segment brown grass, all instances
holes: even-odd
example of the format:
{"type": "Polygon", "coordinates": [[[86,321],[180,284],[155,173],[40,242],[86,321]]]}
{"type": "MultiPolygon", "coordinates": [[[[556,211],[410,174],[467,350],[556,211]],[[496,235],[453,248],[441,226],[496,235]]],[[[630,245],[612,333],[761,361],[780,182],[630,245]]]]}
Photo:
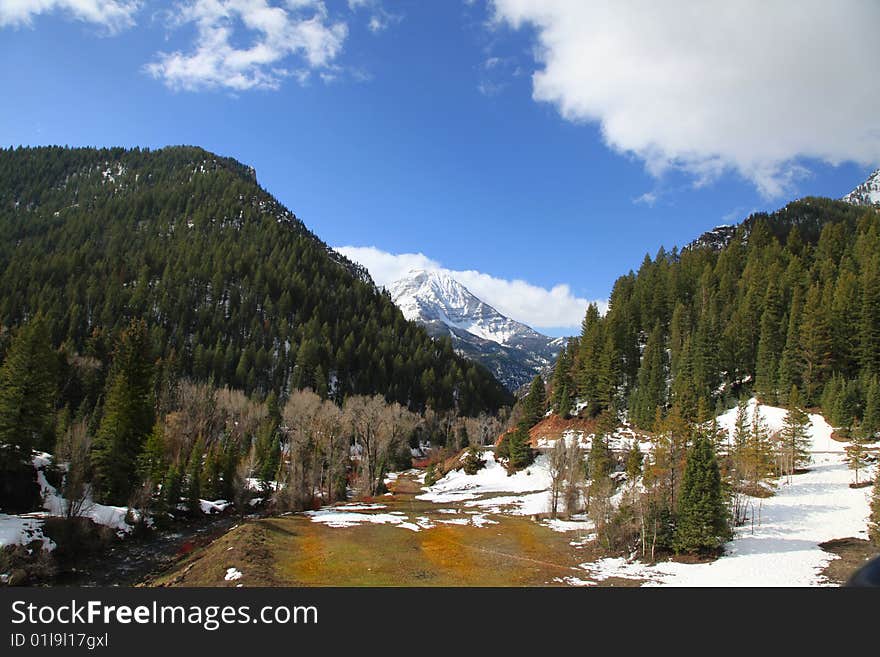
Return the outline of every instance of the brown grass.
{"type": "Polygon", "coordinates": [[[865,540],[852,537],[836,539],[820,544],[820,548],[839,557],[829,562],[822,572],[830,583],[842,585],[866,562],[880,553],[880,548],[865,540]]]}
{"type": "Polygon", "coordinates": [[[169,572],[160,574],[143,583],[148,586],[214,586],[219,587],[254,586],[279,586],[280,582],[275,575],[273,555],[270,549],[270,528],[260,521],[253,521],[239,525],[205,547],[195,549],[174,565],[169,572]],[[225,576],[229,567],[238,568],[244,575],[238,580],[225,581],[225,576]]]}

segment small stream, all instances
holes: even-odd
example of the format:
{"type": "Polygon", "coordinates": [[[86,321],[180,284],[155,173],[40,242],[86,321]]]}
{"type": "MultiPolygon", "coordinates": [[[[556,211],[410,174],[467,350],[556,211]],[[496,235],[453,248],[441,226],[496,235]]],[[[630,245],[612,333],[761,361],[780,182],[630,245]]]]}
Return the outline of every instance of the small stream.
{"type": "Polygon", "coordinates": [[[172,529],[154,533],[142,538],[130,538],[119,541],[106,550],[83,559],[69,569],[60,572],[49,584],[53,586],[76,586],[81,587],[104,586],[134,586],[163,571],[187,553],[212,541],[226,532],[241,519],[236,513],[200,519],[172,529]]]}

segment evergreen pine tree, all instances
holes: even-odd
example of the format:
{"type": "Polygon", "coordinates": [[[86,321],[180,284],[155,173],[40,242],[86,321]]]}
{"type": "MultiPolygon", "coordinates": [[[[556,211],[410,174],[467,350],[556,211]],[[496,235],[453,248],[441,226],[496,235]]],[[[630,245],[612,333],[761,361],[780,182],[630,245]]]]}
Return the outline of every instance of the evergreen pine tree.
{"type": "Polygon", "coordinates": [[[458,449],[462,450],[468,448],[470,444],[470,440],[468,434],[466,425],[463,422],[458,429],[458,434],[457,439],[458,449]]]}
{"type": "Polygon", "coordinates": [[[658,409],[664,408],[666,400],[666,367],[662,326],[658,322],[651,333],[646,344],[638,374],[637,389],[631,400],[633,421],[636,426],[649,430],[653,429],[654,420],[658,409]]]}
{"type": "Polygon", "coordinates": [[[589,477],[594,483],[602,481],[609,477],[614,468],[614,457],[608,441],[615,428],[614,413],[606,409],[598,419],[596,431],[593,437],[587,464],[589,477]]]}
{"type": "Polygon", "coordinates": [[[281,445],[275,425],[270,417],[260,425],[256,438],[256,475],[264,488],[268,489],[271,482],[275,479],[281,460],[281,445]]]}
{"type": "Polygon", "coordinates": [[[783,472],[793,475],[794,469],[808,465],[811,459],[809,450],[810,442],[808,431],[811,423],[808,415],[800,406],[800,395],[797,387],[794,385],[788,399],[789,408],[785,416],[781,433],[781,451],[783,472]]]}
{"type": "Polygon", "coordinates": [[[594,414],[614,406],[615,398],[615,389],[617,381],[617,374],[615,370],[615,350],[613,338],[609,331],[605,337],[599,357],[596,370],[596,406],[594,414]]]}
{"type": "Polygon", "coordinates": [[[50,448],[45,439],[51,430],[53,405],[56,389],[54,360],[46,323],[40,316],[21,327],[14,336],[0,371],[0,467],[6,464],[11,466],[20,461],[29,461],[31,448],[50,448]]]}
{"type": "Polygon", "coordinates": [[[776,323],[778,319],[772,313],[769,307],[763,314],[761,324],[761,336],[759,341],[756,362],[756,390],[764,398],[772,402],[776,400],[776,395],[778,379],[778,365],[774,351],[774,342],[777,330],[776,323]]]}
{"type": "Polygon", "coordinates": [[[753,411],[750,425],[746,440],[742,457],[745,479],[750,485],[753,491],[757,488],[758,484],[772,474],[773,466],[772,449],[770,441],[770,433],[760,408],[760,404],[755,404],[753,411]]]}
{"type": "Polygon", "coordinates": [[[189,458],[187,467],[185,484],[186,488],[186,500],[187,508],[190,514],[195,514],[201,511],[201,500],[202,464],[205,451],[205,445],[203,439],[199,438],[192,447],[189,458]]]}
{"type": "Polygon", "coordinates": [[[789,310],[788,325],[785,343],[779,367],[779,381],[777,387],[781,394],[788,392],[793,385],[800,385],[801,379],[801,361],[799,352],[802,303],[802,294],[799,285],[794,290],[789,310]]]}
{"type": "Polygon", "coordinates": [[[634,439],[631,443],[625,457],[625,466],[628,481],[634,484],[636,480],[642,473],[642,469],[644,457],[639,446],[638,441],[634,439]]]}
{"type": "Polygon", "coordinates": [[[94,490],[99,500],[106,503],[124,505],[137,482],[137,459],[143,448],[143,443],[153,427],[152,372],[148,335],[144,321],[134,321],[122,334],[115,352],[111,374],[108,383],[103,417],[92,446],[92,461],[94,468],[94,490]]]}
{"type": "Polygon", "coordinates": [[[173,462],[168,469],[162,483],[160,508],[159,515],[162,511],[167,512],[175,512],[180,502],[182,491],[182,475],[179,466],[173,462]]]}
{"type": "Polygon", "coordinates": [[[508,470],[512,473],[522,469],[528,466],[533,462],[534,456],[531,446],[529,433],[527,428],[523,424],[519,424],[515,430],[510,434],[508,434],[508,470]]]}
{"type": "Polygon", "coordinates": [[[570,394],[568,390],[570,370],[570,362],[568,356],[568,349],[562,349],[559,354],[553,372],[553,378],[552,382],[553,388],[552,400],[551,402],[554,412],[559,415],[563,415],[561,409],[563,392],[570,394]]]}
{"type": "Polygon", "coordinates": [[[472,446],[467,449],[466,455],[463,461],[463,469],[466,475],[474,475],[485,466],[485,462],[483,459],[479,449],[475,446],[472,446]]]}
{"type": "Polygon", "coordinates": [[[137,462],[138,475],[141,481],[149,481],[156,485],[161,484],[168,467],[164,434],[164,423],[159,420],[154,426],[144,445],[137,462]]]}
{"type": "Polygon", "coordinates": [[[868,376],[880,376],[880,319],[880,255],[874,253],[868,258],[863,275],[861,306],[859,320],[859,361],[863,373],[868,376]]]}
{"type": "Polygon", "coordinates": [[[597,304],[591,303],[588,307],[582,326],[582,331],[579,339],[578,366],[576,377],[578,398],[587,403],[587,411],[589,415],[594,415],[599,406],[599,379],[599,364],[603,343],[601,319],[597,304]]]}
{"type": "Polygon", "coordinates": [[[543,379],[540,375],[536,375],[532,381],[527,395],[522,403],[522,413],[520,424],[524,424],[527,429],[531,428],[543,418],[546,411],[546,401],[545,384],[543,379]]]}
{"type": "Polygon", "coordinates": [[[705,437],[699,434],[689,451],[679,498],[675,531],[674,544],[676,551],[693,553],[718,549],[730,536],[727,509],[723,498],[720,473],[716,457],[711,444],[705,437]]]}
{"type": "Polygon", "coordinates": [[[813,284],[807,295],[800,330],[800,356],[804,403],[809,404],[815,403],[819,393],[826,380],[832,361],[832,339],[827,312],[827,307],[819,284],[813,284]]]}
{"type": "Polygon", "coordinates": [[[880,429],[880,380],[876,377],[872,377],[871,381],[868,387],[864,415],[862,423],[862,429],[864,434],[869,440],[873,440],[880,429]]]}
{"type": "Polygon", "coordinates": [[[571,416],[571,401],[568,387],[568,383],[564,383],[560,397],[557,412],[563,419],[569,419],[571,416]]]}

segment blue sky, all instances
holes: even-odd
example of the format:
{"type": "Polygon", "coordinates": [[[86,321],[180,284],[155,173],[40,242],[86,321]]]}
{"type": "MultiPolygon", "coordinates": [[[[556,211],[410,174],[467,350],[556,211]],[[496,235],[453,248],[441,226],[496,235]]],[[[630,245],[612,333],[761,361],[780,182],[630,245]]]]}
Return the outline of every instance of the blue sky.
{"type": "MultiPolygon", "coordinates": [[[[606,299],[614,280],[661,246],[682,245],[716,224],[738,222],[754,209],[774,209],[804,194],[840,197],[867,176],[880,159],[880,96],[870,88],[835,106],[829,84],[850,85],[860,60],[878,61],[877,39],[862,35],[858,24],[880,18],[873,3],[854,3],[847,16],[817,2],[814,21],[801,18],[801,34],[846,24],[840,47],[817,54],[806,39],[778,37],[783,42],[750,63],[737,56],[737,45],[756,34],[752,18],[734,12],[717,38],[682,47],[672,23],[596,13],[584,2],[522,0],[421,2],[365,0],[191,0],[187,3],[128,0],[42,0],[38,3],[0,0],[0,89],[0,143],[147,146],[195,144],[255,166],[259,181],[327,242],[363,256],[379,281],[410,265],[449,268],[497,308],[552,334],[570,333],[582,315],[584,300],[606,299]],[[713,68],[694,71],[687,61],[709,61],[713,68]],[[746,74],[731,75],[725,63],[735,60],[746,74]],[[654,45],[640,56],[632,41],[654,45]]],[[[759,17],[772,26],[791,17],[772,13],[759,17]]]]}

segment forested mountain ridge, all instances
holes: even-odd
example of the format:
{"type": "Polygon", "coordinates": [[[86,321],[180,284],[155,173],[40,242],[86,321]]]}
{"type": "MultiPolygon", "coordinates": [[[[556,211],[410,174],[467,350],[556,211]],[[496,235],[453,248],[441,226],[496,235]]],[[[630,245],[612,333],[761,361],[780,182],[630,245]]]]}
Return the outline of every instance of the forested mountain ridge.
{"type": "Polygon", "coordinates": [[[683,250],[706,247],[719,251],[725,247],[737,236],[746,242],[754,226],[760,222],[778,239],[784,242],[792,229],[797,225],[800,239],[813,243],[817,242],[826,223],[840,221],[860,215],[859,209],[851,210],[848,206],[857,205],[845,199],[829,205],[828,200],[820,197],[806,197],[789,204],[772,213],[760,212],[750,215],[739,224],[717,226],[687,245],[683,250]]]}
{"type": "Polygon", "coordinates": [[[692,421],[733,404],[745,390],[754,391],[769,403],[786,403],[796,386],[802,403],[823,408],[836,427],[866,435],[880,431],[880,217],[875,209],[822,198],[805,198],[772,213],[756,213],[728,232],[724,243],[698,240],[679,252],[661,249],[653,259],[647,255],[638,271],[620,277],[614,285],[607,314],[601,317],[594,305],[588,309],[580,335],[559,358],[552,381],[554,407],[559,411],[574,396],[587,403],[585,414],[594,415],[609,407],[628,411],[631,422],[648,431],[669,413],[692,421]]]}
{"type": "Polygon", "coordinates": [[[175,374],[264,394],[308,387],[341,402],[347,395],[381,393],[416,410],[431,408],[473,414],[509,403],[509,396],[485,369],[454,354],[449,341],[433,341],[422,328],[406,320],[387,295],[378,291],[364,269],[338,254],[307,230],[300,220],[257,184],[254,169],[192,146],[142,150],[45,147],[0,150],[0,322],[4,328],[16,327],[40,313],[47,321],[52,341],[67,351],[105,362],[114,337],[135,317],[146,320],[153,354],[175,369],[175,374]]]}

